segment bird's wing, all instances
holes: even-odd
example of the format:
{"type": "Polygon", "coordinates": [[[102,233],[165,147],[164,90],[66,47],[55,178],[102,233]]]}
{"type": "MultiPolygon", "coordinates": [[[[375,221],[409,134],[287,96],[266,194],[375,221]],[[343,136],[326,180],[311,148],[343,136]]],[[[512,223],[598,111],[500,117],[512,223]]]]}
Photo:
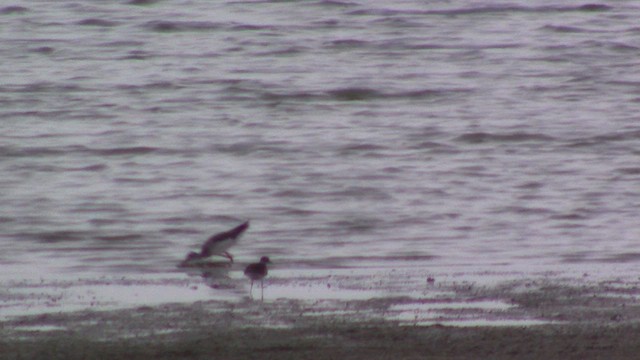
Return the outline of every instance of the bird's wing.
{"type": "Polygon", "coordinates": [[[201,251],[202,256],[206,257],[212,255],[210,252],[213,245],[219,242],[223,241],[227,239],[234,239],[240,236],[249,226],[249,221],[245,221],[247,222],[241,224],[234,228],[225,232],[219,233],[212,236],[203,244],[201,251]]]}

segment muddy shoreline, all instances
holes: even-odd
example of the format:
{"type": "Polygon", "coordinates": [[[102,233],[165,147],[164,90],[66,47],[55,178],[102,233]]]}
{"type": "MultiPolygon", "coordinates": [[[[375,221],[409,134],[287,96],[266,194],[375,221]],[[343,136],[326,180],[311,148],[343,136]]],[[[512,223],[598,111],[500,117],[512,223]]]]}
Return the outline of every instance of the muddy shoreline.
{"type": "MultiPolygon", "coordinates": [[[[269,297],[264,302],[245,296],[232,300],[211,300],[138,306],[119,309],[105,309],[98,306],[78,311],[54,311],[36,314],[6,317],[0,323],[0,353],[3,359],[247,359],[425,359],[540,359],[635,359],[640,350],[640,281],[631,279],[623,280],[592,281],[587,278],[556,278],[548,276],[500,282],[490,286],[458,281],[436,281],[415,297],[389,290],[384,296],[372,296],[359,299],[338,297],[324,299],[269,297]]],[[[356,275],[333,277],[309,279],[274,279],[265,290],[268,295],[278,294],[278,290],[305,286],[313,291],[313,286],[353,296],[350,291],[367,292],[356,275]]],[[[146,284],[127,281],[138,291],[142,291],[146,284]]],[[[191,289],[197,286],[186,282],[185,287],[191,289]]]]}

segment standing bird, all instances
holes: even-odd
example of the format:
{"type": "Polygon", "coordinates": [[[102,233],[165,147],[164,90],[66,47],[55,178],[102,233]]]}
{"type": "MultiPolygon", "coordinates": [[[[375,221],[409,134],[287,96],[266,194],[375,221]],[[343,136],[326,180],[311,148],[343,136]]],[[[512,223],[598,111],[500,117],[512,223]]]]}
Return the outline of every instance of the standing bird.
{"type": "Polygon", "coordinates": [[[184,264],[192,263],[200,261],[214,255],[221,255],[228,258],[233,263],[233,257],[226,250],[237,243],[241,236],[249,226],[249,221],[247,221],[230,230],[211,236],[202,246],[200,253],[194,252],[189,253],[183,263],[184,264]]]}
{"type": "Polygon", "coordinates": [[[261,284],[261,300],[263,300],[263,281],[264,277],[268,274],[267,263],[271,263],[269,257],[263,256],[258,263],[254,263],[250,264],[245,268],[244,273],[251,280],[251,284],[250,293],[252,296],[252,289],[254,281],[260,280],[261,284]]]}

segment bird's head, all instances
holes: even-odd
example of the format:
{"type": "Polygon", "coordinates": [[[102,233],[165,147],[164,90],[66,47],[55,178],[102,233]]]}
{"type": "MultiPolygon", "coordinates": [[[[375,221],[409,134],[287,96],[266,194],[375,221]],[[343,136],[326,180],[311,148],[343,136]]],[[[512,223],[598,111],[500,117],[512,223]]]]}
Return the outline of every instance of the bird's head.
{"type": "Polygon", "coordinates": [[[184,261],[187,262],[199,259],[201,258],[200,254],[197,253],[192,251],[193,252],[189,252],[189,253],[186,257],[184,261]]]}
{"type": "Polygon", "coordinates": [[[262,256],[260,260],[260,263],[271,263],[270,258],[266,256],[262,256]]]}

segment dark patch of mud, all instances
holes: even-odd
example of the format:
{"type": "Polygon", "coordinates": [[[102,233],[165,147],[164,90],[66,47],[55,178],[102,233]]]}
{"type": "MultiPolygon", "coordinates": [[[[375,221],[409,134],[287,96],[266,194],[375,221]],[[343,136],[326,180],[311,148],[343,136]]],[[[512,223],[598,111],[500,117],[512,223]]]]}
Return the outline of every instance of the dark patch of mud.
{"type": "MultiPolygon", "coordinates": [[[[0,347],[4,359],[233,359],[461,359],[635,359],[640,349],[637,339],[640,334],[640,327],[632,325],[549,325],[529,327],[489,327],[467,328],[440,326],[408,327],[386,322],[371,322],[359,323],[324,319],[312,322],[306,322],[289,329],[224,327],[216,325],[179,329],[169,333],[156,333],[127,339],[95,340],[90,333],[75,332],[34,336],[19,340],[1,340],[0,347]]],[[[160,322],[169,320],[159,312],[154,311],[144,316],[159,318],[147,324],[150,328],[160,322]]],[[[102,325],[109,327],[122,323],[102,325]]]]}

